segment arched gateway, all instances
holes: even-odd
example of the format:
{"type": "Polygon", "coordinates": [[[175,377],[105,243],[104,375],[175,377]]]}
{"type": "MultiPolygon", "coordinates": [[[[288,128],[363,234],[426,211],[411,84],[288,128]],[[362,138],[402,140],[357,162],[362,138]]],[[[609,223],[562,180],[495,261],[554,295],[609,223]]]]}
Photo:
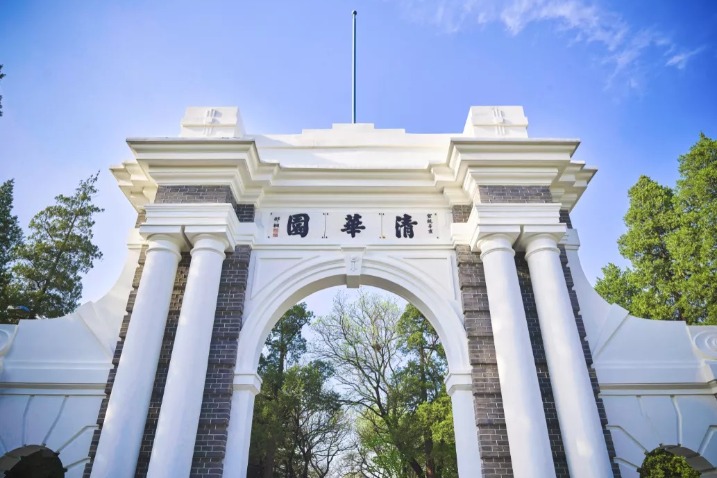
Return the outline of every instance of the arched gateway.
{"type": "Polygon", "coordinates": [[[521,107],[472,107],[461,134],[408,134],[401,130],[378,130],[367,124],[339,124],[328,130],[307,130],[295,135],[245,135],[237,108],[189,108],[179,138],[128,139],[134,158],[111,170],[138,214],[127,264],[116,286],[101,301],[86,304],[65,318],[0,326],[0,453],[35,445],[54,450],[69,478],[245,477],[254,398],[261,385],[256,366],[267,334],[287,308],[313,292],[332,286],[377,286],[408,299],[430,320],[445,347],[449,371],[445,381],[452,403],[460,477],[634,477],[647,451],[666,444],[692,451],[706,477],[717,473],[717,404],[714,387],[717,368],[717,328],[637,319],[599,299],[581,271],[577,250],[579,242],[568,215],[596,170],[572,159],[578,140],[530,139],[521,107]]]}
{"type": "Polygon", "coordinates": [[[415,304],[431,322],[445,346],[449,369],[446,382],[453,406],[459,474],[469,477],[513,472],[520,476],[555,476],[554,449],[564,448],[560,459],[583,476],[605,477],[611,474],[610,459],[560,257],[559,244],[567,229],[565,218],[595,171],[570,159],[578,144],[576,140],[531,140],[521,107],[471,108],[463,135],[412,135],[400,130],[376,130],[369,124],[336,125],[330,130],[310,130],[298,135],[249,136],[243,132],[236,108],[200,108],[187,110],[180,139],[128,139],[136,159],[113,170],[125,191],[143,216],[138,231],[147,241],[146,257],[91,470],[91,477],[133,476],[147,428],[146,416],[152,416],[152,389],[163,374],[154,372],[164,350],[172,349],[163,390],[147,463],[148,477],[200,475],[203,466],[223,471],[223,476],[245,476],[253,402],[261,382],[256,372],[263,343],[274,324],[289,307],[312,292],[334,285],[374,285],[396,293],[415,304]],[[531,338],[515,255],[518,251],[529,272],[543,340],[531,338]],[[532,347],[543,348],[553,392],[548,405],[544,403],[532,347]],[[234,372],[232,396],[223,396],[212,369],[218,363],[234,372]],[[167,338],[163,317],[171,316],[172,298],[181,302],[175,336],[167,338]],[[545,407],[560,420],[562,443],[549,433],[545,407]],[[225,430],[216,410],[228,412],[229,423],[225,430]]]}

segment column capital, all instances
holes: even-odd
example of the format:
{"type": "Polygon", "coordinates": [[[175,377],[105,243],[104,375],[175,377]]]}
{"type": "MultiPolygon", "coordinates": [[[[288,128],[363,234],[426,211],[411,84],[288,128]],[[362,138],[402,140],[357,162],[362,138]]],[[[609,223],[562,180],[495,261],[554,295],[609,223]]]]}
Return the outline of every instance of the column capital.
{"type": "Polygon", "coordinates": [[[186,242],[183,236],[178,233],[160,233],[156,234],[147,235],[147,252],[160,251],[166,251],[175,255],[178,261],[181,257],[181,252],[186,246],[186,242]]]}
{"type": "Polygon", "coordinates": [[[564,235],[566,228],[564,224],[561,231],[560,228],[540,229],[528,231],[521,236],[520,243],[525,249],[526,259],[533,254],[540,251],[551,251],[559,254],[560,252],[558,244],[564,235]]]}
{"type": "Polygon", "coordinates": [[[203,233],[195,234],[190,237],[189,238],[192,243],[191,253],[193,257],[198,251],[207,251],[217,253],[223,258],[225,257],[225,251],[229,250],[229,243],[225,234],[219,233],[203,233]]]}
{"type": "Polygon", "coordinates": [[[233,389],[236,391],[250,391],[253,395],[257,395],[261,389],[262,381],[261,377],[257,373],[249,372],[242,373],[237,371],[234,376],[233,389]]]}
{"type": "Polygon", "coordinates": [[[197,238],[203,235],[210,235],[224,242],[224,251],[231,251],[241,242],[239,237],[244,235],[241,230],[240,224],[233,206],[228,203],[193,203],[189,204],[149,204],[145,206],[146,216],[146,221],[140,228],[140,234],[146,237],[156,234],[179,235],[185,237],[190,243],[195,244],[197,238]]]}
{"type": "Polygon", "coordinates": [[[460,371],[458,372],[449,372],[445,380],[446,389],[449,396],[452,396],[455,391],[462,390],[472,390],[472,376],[470,371],[460,371]]]}
{"type": "Polygon", "coordinates": [[[518,237],[518,233],[511,233],[497,232],[499,233],[488,234],[478,240],[476,246],[481,252],[481,260],[487,255],[493,252],[501,251],[506,252],[513,256],[516,254],[513,248],[513,244],[518,237]]]}

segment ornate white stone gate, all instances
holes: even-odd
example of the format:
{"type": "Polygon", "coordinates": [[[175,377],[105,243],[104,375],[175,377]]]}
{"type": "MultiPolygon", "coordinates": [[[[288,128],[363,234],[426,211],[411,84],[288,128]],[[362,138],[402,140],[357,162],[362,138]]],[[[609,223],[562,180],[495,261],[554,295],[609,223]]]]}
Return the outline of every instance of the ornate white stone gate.
{"type": "Polygon", "coordinates": [[[139,216],[127,269],[108,299],[55,322],[54,333],[78,341],[85,323],[100,345],[80,342],[98,353],[58,379],[45,364],[60,361],[66,352],[50,353],[35,365],[22,357],[22,349],[48,333],[30,323],[0,330],[8,338],[0,353],[7,355],[1,382],[10,394],[0,395],[0,416],[30,410],[36,387],[47,395],[73,389],[47,418],[17,425],[32,430],[33,444],[23,435],[0,431],[5,451],[35,444],[63,450],[73,443],[79,454],[69,465],[68,476],[115,477],[245,477],[254,398],[262,383],[256,372],[263,342],[284,311],[311,293],[332,286],[377,286],[409,300],[431,321],[445,347],[449,370],[446,383],[453,407],[459,473],[463,477],[580,477],[635,476],[641,453],[662,444],[683,453],[708,474],[717,456],[717,406],[714,397],[715,330],[639,320],[599,300],[579,269],[577,237],[568,216],[596,170],[572,159],[578,140],[530,139],[521,107],[473,107],[462,134],[408,134],[401,130],[378,130],[367,124],[343,125],[291,135],[246,135],[236,108],[189,108],[179,138],[137,138],[127,140],[135,158],[111,169],[139,216]],[[676,411],[677,426],[649,427],[676,411]],[[63,409],[84,397],[84,414],[63,409]],[[657,350],[640,344],[645,337],[670,349],[657,350]]]}

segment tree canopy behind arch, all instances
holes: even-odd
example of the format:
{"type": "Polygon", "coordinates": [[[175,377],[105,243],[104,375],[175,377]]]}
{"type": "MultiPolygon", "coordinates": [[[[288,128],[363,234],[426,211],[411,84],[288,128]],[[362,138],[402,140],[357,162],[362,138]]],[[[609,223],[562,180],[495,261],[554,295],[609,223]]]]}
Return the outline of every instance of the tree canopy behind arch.
{"type": "Polygon", "coordinates": [[[425,317],[410,303],[402,310],[395,302],[380,295],[360,291],[358,298],[352,302],[340,294],[336,296],[331,313],[314,322],[311,326],[318,336],[315,353],[336,369],[335,381],[341,386],[345,401],[357,415],[356,426],[358,446],[348,460],[349,476],[365,476],[387,478],[452,478],[457,476],[456,454],[451,403],[443,382],[447,369],[445,354],[436,332],[425,317]]]}

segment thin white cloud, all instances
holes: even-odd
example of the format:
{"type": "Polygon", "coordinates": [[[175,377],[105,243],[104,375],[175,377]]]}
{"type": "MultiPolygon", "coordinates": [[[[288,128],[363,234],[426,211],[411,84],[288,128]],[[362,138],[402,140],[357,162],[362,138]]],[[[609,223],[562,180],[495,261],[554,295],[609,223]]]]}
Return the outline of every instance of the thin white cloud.
{"type": "Polygon", "coordinates": [[[677,68],[681,70],[685,68],[689,59],[704,50],[704,45],[687,52],[683,52],[675,54],[669,57],[669,58],[665,64],[667,66],[672,66],[677,68]]]}
{"type": "Polygon", "coordinates": [[[604,49],[602,63],[608,67],[606,86],[610,87],[620,82],[630,88],[638,88],[644,83],[643,78],[649,68],[663,66],[684,69],[691,58],[702,51],[703,47],[685,51],[664,33],[655,28],[637,28],[626,21],[619,13],[608,10],[585,0],[401,0],[405,10],[413,20],[433,24],[447,32],[455,32],[474,22],[480,25],[499,22],[511,35],[518,35],[532,23],[550,22],[556,25],[562,32],[574,35],[574,41],[594,44],[604,49]],[[655,61],[655,57],[668,57],[667,62],[655,61]]]}

